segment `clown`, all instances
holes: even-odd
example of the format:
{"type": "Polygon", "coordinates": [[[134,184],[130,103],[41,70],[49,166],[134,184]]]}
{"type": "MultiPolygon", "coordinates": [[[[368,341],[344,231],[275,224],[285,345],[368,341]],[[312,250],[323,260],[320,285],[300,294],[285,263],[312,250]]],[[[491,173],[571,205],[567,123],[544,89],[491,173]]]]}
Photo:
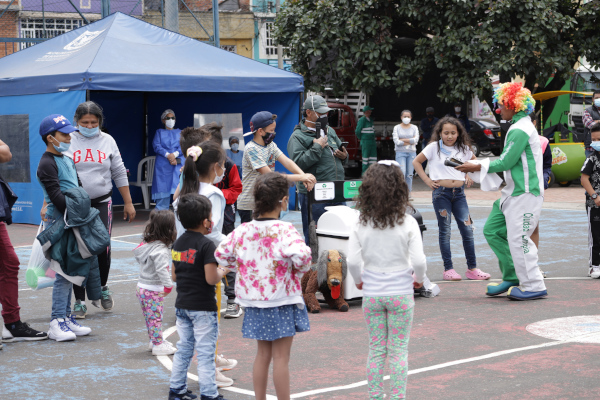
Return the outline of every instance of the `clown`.
{"type": "Polygon", "coordinates": [[[510,299],[517,300],[531,300],[546,297],[547,292],[542,275],[538,267],[538,249],[530,238],[539,221],[544,193],[542,164],[543,158],[539,137],[535,128],[528,115],[534,111],[535,102],[529,90],[523,87],[521,82],[501,84],[494,92],[494,103],[498,105],[502,119],[511,121],[512,125],[506,135],[504,150],[498,159],[491,162],[487,159],[477,162],[469,162],[455,168],[463,172],[481,171],[481,176],[503,171],[506,185],[502,190],[501,199],[496,201],[484,227],[484,234],[489,245],[497,256],[503,277],[502,283],[488,283],[486,295],[494,296],[507,292],[510,299]]]}

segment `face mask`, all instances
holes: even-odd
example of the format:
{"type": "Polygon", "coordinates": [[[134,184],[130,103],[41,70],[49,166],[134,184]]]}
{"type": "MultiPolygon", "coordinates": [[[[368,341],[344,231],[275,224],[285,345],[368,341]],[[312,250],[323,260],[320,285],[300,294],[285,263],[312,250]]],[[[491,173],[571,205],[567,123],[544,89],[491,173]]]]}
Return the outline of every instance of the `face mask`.
{"type": "Polygon", "coordinates": [[[237,152],[239,148],[239,144],[237,143],[235,143],[230,146],[232,151],[235,152],[237,152]]]}
{"type": "MultiPolygon", "coordinates": [[[[279,218],[280,220],[284,218],[289,212],[289,200],[288,200],[286,205],[286,209],[284,210],[282,209],[280,213],[279,218]]],[[[283,203],[283,200],[278,201],[281,203],[283,203]]]]}
{"type": "Polygon", "coordinates": [[[58,140],[57,139],[53,137],[59,144],[59,146],[57,146],[53,144],[53,146],[55,149],[57,151],[61,153],[62,153],[69,150],[70,146],[70,143],[62,142],[58,142],[58,140]]]}
{"type": "MultiPolygon", "coordinates": [[[[213,181],[213,184],[217,184],[221,182],[223,179],[225,173],[225,169],[223,169],[223,173],[219,176],[218,174],[216,175],[213,181]]],[[[216,169],[215,172],[216,174],[216,169]]]]}
{"type": "Polygon", "coordinates": [[[461,107],[456,107],[454,108],[456,113],[460,113],[461,111],[461,107]]]}
{"type": "Polygon", "coordinates": [[[204,226],[207,230],[207,234],[211,234],[214,227],[214,222],[210,220],[207,220],[211,223],[209,227],[204,226]]]}
{"type": "Polygon", "coordinates": [[[600,141],[592,141],[590,145],[594,150],[599,151],[600,151],[600,141]]]}
{"type": "Polygon", "coordinates": [[[265,136],[262,136],[264,142],[267,147],[274,139],[276,134],[275,132],[274,132],[267,132],[265,136]]]}
{"type": "Polygon", "coordinates": [[[427,114],[427,116],[429,119],[433,119],[434,118],[434,114],[427,114]]]}
{"type": "Polygon", "coordinates": [[[403,117],[405,118],[402,118],[402,122],[406,125],[407,125],[411,122],[411,118],[407,117],[403,117]]]}
{"type": "Polygon", "coordinates": [[[320,127],[325,131],[323,132],[327,132],[326,127],[328,124],[328,118],[325,114],[325,116],[321,116],[316,120],[315,124],[318,123],[320,123],[320,127]]]}
{"type": "Polygon", "coordinates": [[[79,128],[79,132],[85,137],[91,138],[99,134],[99,127],[92,128],[80,127],[79,128]]]}
{"type": "Polygon", "coordinates": [[[167,120],[165,124],[167,128],[172,129],[175,125],[175,120],[167,120]]]}
{"type": "Polygon", "coordinates": [[[594,98],[594,105],[599,108],[600,108],[600,98],[596,98],[595,100],[594,98]]]}

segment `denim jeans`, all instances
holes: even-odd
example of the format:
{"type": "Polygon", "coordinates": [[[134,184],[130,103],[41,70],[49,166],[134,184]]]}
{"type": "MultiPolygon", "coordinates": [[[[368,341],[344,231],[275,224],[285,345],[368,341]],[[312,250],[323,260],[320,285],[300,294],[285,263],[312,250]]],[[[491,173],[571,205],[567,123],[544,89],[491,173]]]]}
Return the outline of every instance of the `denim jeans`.
{"type": "Polygon", "coordinates": [[[400,167],[404,175],[405,180],[408,186],[409,192],[413,191],[412,190],[412,183],[413,179],[414,169],[412,162],[416,157],[416,152],[404,152],[396,151],[396,160],[400,165],[400,167]]]}
{"type": "Polygon", "coordinates": [[[177,323],[176,323],[179,339],[176,346],[178,350],[174,355],[170,385],[170,389],[174,392],[180,394],[187,392],[187,373],[195,349],[197,353],[198,373],[198,379],[201,395],[211,398],[215,398],[219,395],[216,382],[215,373],[216,369],[215,358],[218,328],[217,312],[205,311],[196,311],[176,308],[177,323]]]}
{"type": "Polygon", "coordinates": [[[52,299],[52,307],[51,320],[57,318],[65,318],[71,316],[71,297],[73,284],[68,280],[56,272],[56,279],[53,286],[52,299]]]}
{"type": "MultiPolygon", "coordinates": [[[[299,203],[301,210],[301,214],[303,230],[306,245],[310,245],[309,240],[309,224],[310,224],[308,212],[308,194],[298,193],[299,199],[299,203]]],[[[316,223],[321,216],[321,215],[325,213],[325,207],[331,206],[342,205],[346,205],[346,202],[336,202],[334,203],[312,203],[312,213],[313,219],[316,223]]]]}
{"type": "Polygon", "coordinates": [[[445,271],[453,269],[450,244],[451,232],[451,214],[453,214],[462,237],[463,246],[469,270],[477,267],[474,244],[473,225],[469,212],[468,206],[464,192],[464,186],[456,188],[439,187],[433,191],[432,195],[433,205],[438,222],[439,232],[439,244],[445,271]]]}

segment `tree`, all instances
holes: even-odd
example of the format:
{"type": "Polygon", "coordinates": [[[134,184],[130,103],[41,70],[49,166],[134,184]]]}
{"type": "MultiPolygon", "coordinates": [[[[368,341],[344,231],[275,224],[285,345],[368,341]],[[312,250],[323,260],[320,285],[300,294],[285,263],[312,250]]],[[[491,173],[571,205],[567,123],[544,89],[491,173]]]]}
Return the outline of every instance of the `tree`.
{"type": "MultiPolygon", "coordinates": [[[[319,91],[330,86],[336,95],[354,88],[370,93],[376,87],[395,87],[399,94],[417,85],[426,72],[438,69],[443,81],[438,93],[441,101],[450,102],[476,95],[486,99],[491,93],[490,76],[498,74],[505,79],[518,76],[525,77],[525,86],[533,90],[537,83],[539,91],[560,89],[570,76],[580,56],[585,56],[591,65],[600,66],[600,16],[600,1],[594,0],[584,5],[581,0],[403,0],[289,0],[276,21],[276,39],[287,48],[295,70],[304,76],[307,88],[319,91]]],[[[552,106],[545,103],[545,112],[552,106]]]]}

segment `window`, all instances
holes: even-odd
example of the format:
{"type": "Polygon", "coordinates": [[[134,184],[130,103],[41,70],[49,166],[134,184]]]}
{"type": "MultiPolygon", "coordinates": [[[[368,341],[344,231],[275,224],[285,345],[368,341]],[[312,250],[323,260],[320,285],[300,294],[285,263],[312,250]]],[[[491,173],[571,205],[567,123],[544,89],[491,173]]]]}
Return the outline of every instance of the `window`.
{"type": "MultiPolygon", "coordinates": [[[[78,28],[84,25],[83,19],[66,19],[46,18],[45,23],[45,28],[46,36],[44,36],[44,19],[40,18],[29,18],[21,20],[20,38],[43,38],[45,37],[49,39],[78,28]]],[[[22,49],[33,45],[35,43],[21,43],[22,49]]]]}
{"type": "Polygon", "coordinates": [[[339,123],[340,121],[340,110],[338,109],[331,109],[333,110],[328,113],[328,125],[333,128],[337,128],[341,125],[339,123]]]}
{"type": "Polygon", "coordinates": [[[273,36],[274,22],[265,22],[264,26],[265,26],[264,32],[265,52],[267,56],[277,56],[277,46],[274,41],[273,36]]]}
{"type": "Polygon", "coordinates": [[[220,45],[220,48],[229,52],[236,53],[237,55],[237,46],[235,45],[220,45]]]}

